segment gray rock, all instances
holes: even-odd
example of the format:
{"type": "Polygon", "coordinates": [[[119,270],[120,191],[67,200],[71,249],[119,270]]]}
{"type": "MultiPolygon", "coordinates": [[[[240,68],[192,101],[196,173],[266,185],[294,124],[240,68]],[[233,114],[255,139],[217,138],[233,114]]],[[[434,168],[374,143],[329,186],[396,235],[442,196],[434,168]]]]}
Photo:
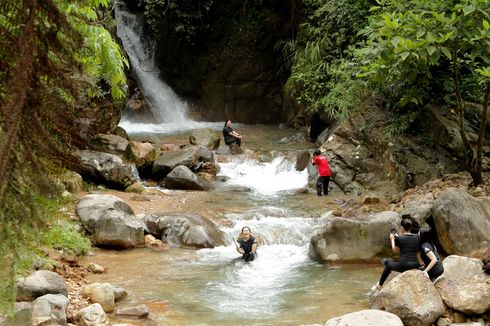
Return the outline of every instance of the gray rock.
{"type": "Polygon", "coordinates": [[[91,140],[90,144],[90,148],[96,151],[110,153],[120,155],[124,153],[129,143],[127,139],[124,138],[117,135],[109,134],[97,134],[96,137],[91,140]]]}
{"type": "Polygon", "coordinates": [[[150,312],[149,308],[145,305],[141,305],[129,307],[124,307],[116,310],[116,315],[120,317],[126,317],[143,318],[147,318],[150,312]]]}
{"type": "Polygon", "coordinates": [[[152,173],[153,177],[158,178],[165,177],[169,173],[176,167],[180,165],[186,166],[187,168],[191,169],[196,166],[199,161],[200,152],[201,148],[198,146],[189,146],[182,150],[165,152],[164,152],[157,158],[153,165],[152,173]]]}
{"type": "Polygon", "coordinates": [[[217,149],[220,143],[220,134],[212,129],[205,128],[201,129],[197,129],[192,131],[189,136],[189,140],[190,144],[197,145],[201,145],[206,147],[211,150],[217,149]]]}
{"type": "Polygon", "coordinates": [[[17,300],[24,301],[31,301],[36,298],[48,294],[61,294],[67,297],[68,293],[67,284],[62,276],[54,272],[45,270],[39,270],[24,278],[17,279],[17,300]]]}
{"type": "Polygon", "coordinates": [[[145,223],[150,231],[150,233],[156,237],[161,237],[164,242],[175,245],[186,245],[190,246],[211,248],[217,246],[224,245],[224,235],[212,221],[201,216],[192,214],[172,213],[158,216],[156,215],[147,215],[144,219],[145,223]]]}
{"type": "Polygon", "coordinates": [[[71,171],[67,171],[61,176],[61,180],[63,184],[69,192],[74,193],[79,192],[83,190],[83,179],[81,175],[75,172],[71,171]]]}
{"type": "Polygon", "coordinates": [[[101,305],[96,303],[82,309],[75,314],[75,320],[77,321],[77,325],[82,326],[109,326],[109,320],[101,305]]]}
{"type": "Polygon", "coordinates": [[[381,325],[386,326],[403,326],[403,322],[399,317],[392,313],[387,312],[378,310],[374,310],[364,310],[351,313],[338,317],[330,319],[326,322],[325,326],[353,326],[357,325],[361,326],[377,326],[381,325]]]}
{"type": "Polygon", "coordinates": [[[193,173],[190,169],[183,165],[179,165],[172,170],[167,176],[165,180],[165,187],[169,189],[195,190],[208,190],[212,188],[211,183],[207,180],[193,173]]]}
{"type": "Polygon", "coordinates": [[[389,233],[391,228],[398,227],[400,219],[398,213],[391,211],[377,213],[372,216],[366,216],[355,219],[337,218],[333,218],[329,220],[324,228],[316,232],[311,239],[309,251],[309,256],[313,259],[321,262],[328,261],[329,255],[336,254],[342,262],[379,261],[379,258],[389,254],[389,233]]]}
{"type": "Polygon", "coordinates": [[[116,196],[92,194],[87,196],[80,200],[76,207],[76,212],[80,219],[83,227],[90,233],[93,245],[109,246],[117,248],[130,248],[140,244],[144,244],[144,232],[147,228],[142,221],[135,216],[133,211],[129,205],[116,196]]]}
{"type": "Polygon", "coordinates": [[[32,302],[15,302],[14,305],[14,310],[12,318],[3,317],[0,313],[0,326],[30,326],[32,319],[32,302]]]}
{"type": "Polygon", "coordinates": [[[63,295],[59,294],[54,295],[52,294],[48,294],[34,300],[32,304],[32,326],[45,325],[66,325],[67,321],[66,311],[68,307],[69,301],[67,297],[63,295]]]}
{"type": "Polygon", "coordinates": [[[106,153],[88,150],[79,150],[74,152],[74,154],[80,161],[79,173],[86,178],[100,182],[109,186],[119,188],[125,188],[137,181],[136,178],[133,174],[133,168],[131,164],[124,163],[121,158],[113,154],[106,153]]]}
{"type": "Polygon", "coordinates": [[[439,194],[438,198],[434,201],[433,212],[433,216],[439,241],[441,245],[446,253],[467,256],[471,256],[477,253],[483,253],[490,242],[490,197],[480,198],[475,198],[464,191],[453,188],[448,188],[439,194]]]}
{"type": "Polygon", "coordinates": [[[120,288],[120,287],[113,286],[114,298],[116,302],[117,302],[127,297],[128,293],[124,288],[120,288]]]}
{"type": "Polygon", "coordinates": [[[400,274],[384,285],[381,291],[375,296],[371,298],[370,308],[383,310],[394,314],[401,318],[405,326],[431,326],[444,312],[444,304],[436,289],[430,280],[424,276],[422,272],[417,270],[410,270],[400,274]]]}
{"type": "Polygon", "coordinates": [[[444,278],[435,284],[442,298],[446,305],[455,310],[467,314],[482,314],[486,312],[490,309],[490,284],[486,282],[489,277],[483,273],[481,260],[460,256],[452,255],[445,258],[443,262],[444,268],[444,278]]]}

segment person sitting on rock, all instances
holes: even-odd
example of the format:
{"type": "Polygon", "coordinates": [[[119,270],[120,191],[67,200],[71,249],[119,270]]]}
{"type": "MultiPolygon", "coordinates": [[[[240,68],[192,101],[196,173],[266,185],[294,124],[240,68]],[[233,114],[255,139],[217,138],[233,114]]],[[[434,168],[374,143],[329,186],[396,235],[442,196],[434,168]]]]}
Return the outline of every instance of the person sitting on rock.
{"type": "Polygon", "coordinates": [[[256,256],[257,244],[256,238],[251,235],[251,232],[249,227],[245,226],[246,227],[243,227],[241,232],[241,236],[238,242],[240,246],[237,246],[237,251],[242,254],[242,259],[243,259],[247,262],[252,261],[254,260],[256,256]]]}
{"type": "Polygon", "coordinates": [[[223,131],[224,140],[227,145],[236,144],[241,147],[241,141],[242,135],[232,129],[232,124],[231,120],[227,119],[224,126],[223,131]]]}
{"type": "Polygon", "coordinates": [[[435,282],[437,278],[443,274],[444,268],[436,247],[433,243],[430,231],[425,229],[421,229],[419,233],[420,239],[420,259],[419,261],[421,265],[420,269],[422,270],[427,277],[429,277],[432,282],[435,282]]]}
{"type": "Polygon", "coordinates": [[[386,280],[391,272],[392,271],[403,272],[412,269],[417,269],[419,266],[417,255],[420,243],[418,234],[411,233],[412,222],[409,219],[405,218],[401,221],[400,235],[393,229],[395,231],[390,233],[390,240],[392,249],[394,253],[400,252],[400,261],[397,262],[390,258],[386,258],[382,260],[384,267],[384,269],[381,275],[379,282],[372,287],[371,290],[380,290],[386,280]]]}

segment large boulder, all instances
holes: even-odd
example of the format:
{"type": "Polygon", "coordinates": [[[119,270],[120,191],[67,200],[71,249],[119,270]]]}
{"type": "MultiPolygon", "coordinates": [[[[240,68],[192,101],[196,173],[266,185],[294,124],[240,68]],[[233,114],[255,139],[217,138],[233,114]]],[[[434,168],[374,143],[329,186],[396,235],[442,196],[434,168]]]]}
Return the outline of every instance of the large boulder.
{"type": "Polygon", "coordinates": [[[452,255],[445,258],[443,262],[444,268],[444,278],[435,284],[444,302],[451,308],[457,311],[467,314],[482,314],[486,312],[490,309],[490,284],[487,282],[489,278],[482,270],[482,262],[478,259],[452,255]]]}
{"type": "Polygon", "coordinates": [[[220,134],[213,130],[208,128],[204,128],[202,129],[197,129],[192,131],[189,136],[189,140],[190,144],[197,145],[201,145],[206,147],[211,150],[217,149],[220,143],[220,134]]]}
{"type": "Polygon", "coordinates": [[[474,198],[465,191],[454,188],[449,188],[439,194],[434,203],[433,210],[433,216],[439,241],[442,247],[446,253],[466,256],[470,256],[482,253],[486,250],[488,243],[490,243],[490,197],[474,198]]]}
{"type": "Polygon", "coordinates": [[[398,213],[391,211],[387,211],[377,213],[371,216],[364,216],[356,219],[336,218],[331,218],[327,223],[327,225],[317,232],[311,239],[309,251],[309,257],[320,262],[329,261],[329,256],[334,254],[343,262],[368,262],[378,261],[380,257],[390,255],[389,233],[391,228],[398,227],[400,220],[398,213]]]}
{"type": "Polygon", "coordinates": [[[166,177],[176,166],[183,165],[191,169],[198,165],[199,160],[199,156],[200,146],[189,146],[182,150],[163,152],[157,159],[153,164],[152,175],[157,178],[166,177]]]}
{"type": "Polygon", "coordinates": [[[430,326],[445,312],[443,302],[432,282],[420,271],[416,270],[410,270],[398,275],[385,285],[380,292],[371,299],[370,308],[383,310],[395,314],[401,318],[405,326],[430,326]]]}
{"type": "Polygon", "coordinates": [[[224,245],[225,241],[224,233],[218,229],[214,223],[208,219],[199,215],[191,214],[170,213],[162,215],[146,215],[144,219],[150,233],[155,236],[172,245],[184,245],[202,248],[202,247],[209,248],[224,245]]]}
{"type": "Polygon", "coordinates": [[[74,152],[74,154],[79,160],[79,173],[87,179],[113,187],[124,189],[136,181],[136,177],[134,176],[132,164],[124,163],[121,158],[113,154],[106,153],[88,150],[79,150],[74,152]]]}
{"type": "Polygon", "coordinates": [[[109,134],[98,134],[95,138],[91,140],[90,144],[90,148],[96,151],[110,153],[118,155],[122,155],[125,151],[128,145],[128,140],[124,138],[117,135],[109,134]]]}
{"type": "Polygon", "coordinates": [[[31,301],[38,297],[48,294],[61,294],[68,297],[68,290],[66,282],[62,276],[54,272],[46,270],[38,270],[26,277],[17,279],[17,300],[22,301],[31,301]]]}
{"type": "Polygon", "coordinates": [[[67,321],[67,317],[66,314],[69,302],[68,298],[66,296],[59,294],[47,294],[33,301],[32,306],[32,326],[51,325],[66,325],[67,321]]]}
{"type": "Polygon", "coordinates": [[[107,326],[111,324],[108,318],[101,305],[97,303],[95,303],[80,310],[75,314],[74,318],[78,325],[83,326],[107,326]]]}
{"type": "Polygon", "coordinates": [[[207,180],[198,175],[197,175],[185,166],[181,165],[176,167],[169,173],[165,179],[165,187],[169,189],[195,190],[208,190],[212,188],[211,183],[207,180]]]}
{"type": "Polygon", "coordinates": [[[144,232],[146,228],[143,222],[134,215],[134,212],[129,205],[116,196],[108,195],[91,194],[86,196],[79,201],[76,207],[76,213],[80,218],[82,225],[91,235],[92,243],[99,246],[108,246],[118,248],[130,248],[144,243],[144,232]]]}
{"type": "Polygon", "coordinates": [[[386,326],[403,326],[402,320],[395,314],[384,311],[369,309],[355,312],[331,319],[326,322],[325,326],[353,326],[357,325],[368,326],[377,326],[381,325],[386,326]]]}

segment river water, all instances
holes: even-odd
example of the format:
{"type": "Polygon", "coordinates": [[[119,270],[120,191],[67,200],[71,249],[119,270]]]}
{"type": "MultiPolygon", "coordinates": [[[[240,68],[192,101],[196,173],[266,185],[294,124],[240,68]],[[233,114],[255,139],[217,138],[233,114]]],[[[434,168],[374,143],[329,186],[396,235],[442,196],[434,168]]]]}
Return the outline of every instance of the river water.
{"type": "MultiPolygon", "coordinates": [[[[306,171],[298,172],[287,158],[289,150],[308,149],[313,146],[306,142],[295,144],[282,144],[279,140],[292,136],[296,131],[270,126],[250,126],[238,124],[235,128],[244,134],[244,147],[262,155],[237,155],[219,156],[221,170],[219,175],[227,177],[227,182],[217,182],[214,190],[207,192],[198,209],[212,213],[214,220],[227,220],[219,226],[227,237],[227,246],[210,249],[175,248],[162,252],[146,248],[118,251],[96,249],[94,257],[89,257],[85,260],[98,263],[107,269],[108,273],[88,276],[88,282],[107,282],[127,289],[130,295],[119,305],[147,304],[152,311],[151,318],[159,325],[233,325],[246,322],[252,325],[298,325],[322,323],[332,317],[367,308],[368,300],[366,293],[379,276],[380,268],[366,265],[326,266],[308,259],[309,240],[316,229],[322,227],[330,216],[329,212],[341,195],[334,190],[330,196],[318,197],[313,190],[306,194],[297,190],[307,187],[308,176],[306,171]],[[257,259],[249,264],[239,260],[232,241],[245,225],[266,238],[268,243],[259,247],[257,259]],[[250,191],[233,191],[236,187],[246,188],[250,191]],[[265,161],[258,159],[263,156],[270,157],[265,161]]],[[[179,144],[188,143],[188,131],[177,133],[162,132],[151,135],[179,144]]],[[[135,138],[144,138],[146,134],[133,129],[130,124],[125,126],[135,138]]],[[[166,194],[178,196],[182,191],[165,190],[166,194]]],[[[216,128],[222,128],[221,124],[216,123],[216,128]]]]}
{"type": "MultiPolygon", "coordinates": [[[[308,188],[308,171],[296,171],[290,158],[293,151],[313,148],[312,143],[288,141],[297,131],[276,126],[234,124],[233,128],[244,135],[243,146],[251,155],[217,155],[220,179],[213,190],[204,193],[198,204],[189,205],[187,212],[201,214],[215,221],[227,221],[217,224],[226,235],[227,245],[210,249],[173,248],[162,252],[147,248],[141,248],[122,251],[95,249],[94,256],[84,258],[80,263],[96,262],[107,269],[105,274],[88,274],[88,282],[107,282],[126,289],[129,294],[118,306],[145,304],[151,308],[151,321],[138,321],[144,325],[233,325],[243,323],[254,325],[288,325],[323,324],[332,317],[367,308],[368,300],[366,293],[381,271],[380,267],[362,265],[326,266],[308,259],[308,248],[311,237],[317,229],[322,227],[343,195],[334,188],[329,196],[317,197],[315,191],[299,191],[308,188]],[[245,224],[268,240],[258,248],[258,256],[253,262],[245,263],[239,259],[232,240],[245,224]]],[[[182,145],[189,143],[189,131],[199,128],[209,128],[221,132],[224,122],[195,122],[188,118],[188,107],[160,78],[153,59],[154,44],[144,36],[140,18],[117,5],[118,34],[130,59],[132,70],[146,98],[157,112],[154,123],[136,123],[123,117],[120,124],[134,140],[157,139],[161,142],[182,145]]],[[[166,194],[179,200],[182,191],[164,190],[166,194]]]]}

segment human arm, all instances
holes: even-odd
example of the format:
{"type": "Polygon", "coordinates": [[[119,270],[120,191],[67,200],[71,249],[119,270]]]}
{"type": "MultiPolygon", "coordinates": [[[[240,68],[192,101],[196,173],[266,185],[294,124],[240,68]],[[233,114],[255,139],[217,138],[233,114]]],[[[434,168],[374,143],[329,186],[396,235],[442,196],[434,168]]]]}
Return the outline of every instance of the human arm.
{"type": "Polygon", "coordinates": [[[228,133],[234,137],[238,138],[242,138],[242,135],[234,131],[230,131],[232,132],[228,133]]]}
{"type": "Polygon", "coordinates": [[[425,253],[428,258],[430,259],[430,263],[427,265],[423,271],[426,276],[428,276],[428,274],[427,274],[433,267],[437,262],[437,259],[435,255],[432,251],[429,251],[425,253]]]}
{"type": "Polygon", "coordinates": [[[257,245],[258,246],[256,242],[254,243],[253,243],[252,247],[251,252],[255,254],[257,249],[257,245]]]}
{"type": "Polygon", "coordinates": [[[395,238],[397,237],[394,234],[390,233],[390,239],[392,250],[394,253],[398,253],[399,252],[399,248],[396,244],[395,238]]]}

